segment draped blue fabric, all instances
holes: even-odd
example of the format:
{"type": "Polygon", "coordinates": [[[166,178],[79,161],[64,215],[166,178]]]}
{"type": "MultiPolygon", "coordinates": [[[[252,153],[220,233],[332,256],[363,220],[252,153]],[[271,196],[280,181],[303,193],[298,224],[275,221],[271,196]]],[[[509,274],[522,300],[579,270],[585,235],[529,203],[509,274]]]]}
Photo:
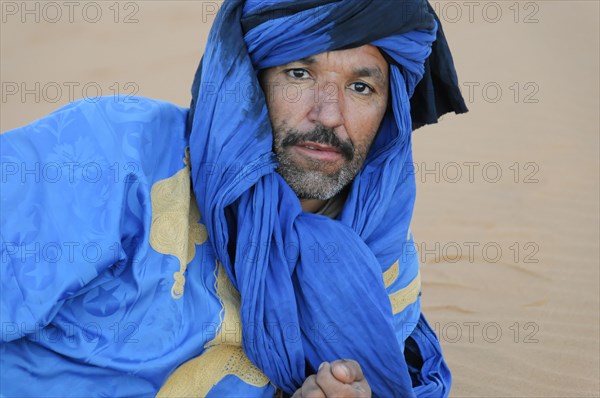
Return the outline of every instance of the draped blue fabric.
{"type": "MultiPolygon", "coordinates": [[[[179,366],[205,353],[205,345],[217,335],[223,305],[216,290],[216,265],[219,260],[240,295],[244,352],[273,383],[262,387],[248,384],[232,373],[214,385],[208,396],[272,396],[275,387],[292,394],[321,363],[347,357],[359,361],[376,397],[448,396],[450,377],[434,333],[420,313],[420,299],[394,315],[388,293],[406,287],[418,274],[418,260],[409,228],[415,197],[415,183],[412,170],[411,131],[417,125],[434,122],[442,112],[466,110],[459,94],[451,58],[438,22],[425,1],[351,0],[224,1],[193,84],[192,107],[188,110],[150,99],[118,97],[72,103],[32,124],[0,135],[1,178],[0,237],[1,276],[0,324],[0,396],[153,396],[179,366]],[[338,220],[303,212],[293,191],[276,171],[271,129],[263,93],[256,78],[259,70],[326,51],[353,47],[368,43],[378,46],[390,60],[391,104],[365,163],[352,185],[338,220]],[[209,239],[191,244],[196,251],[185,272],[185,294],[173,298],[174,275],[182,269],[176,256],[158,251],[150,241],[155,213],[154,186],[186,170],[185,148],[190,146],[191,160],[190,180],[209,239]],[[386,289],[381,273],[399,261],[399,277],[386,289]],[[415,97],[419,97],[419,118],[415,118],[415,97]]],[[[188,226],[187,218],[173,228],[188,226]]]]}
{"type": "Polygon", "coordinates": [[[196,258],[188,265],[185,295],[177,301],[171,295],[174,273],[181,268],[176,258],[156,252],[149,243],[153,215],[151,189],[155,183],[171,177],[184,167],[183,159],[188,141],[186,134],[187,110],[164,102],[140,98],[105,97],[96,102],[83,100],[68,105],[36,122],[0,135],[1,183],[0,202],[0,395],[10,397],[154,396],[171,372],[184,362],[201,354],[204,343],[214,337],[214,330],[205,330],[205,325],[218,325],[221,306],[214,293],[214,257],[206,245],[198,246],[196,258]]]}
{"type": "MultiPolygon", "coordinates": [[[[393,6],[396,2],[364,1],[324,2],[318,7],[303,8],[294,2],[233,1],[225,3],[213,27],[195,86],[198,90],[191,130],[192,178],[197,199],[216,253],[241,296],[241,317],[244,328],[244,349],[251,360],[279,387],[291,394],[321,362],[350,357],[361,364],[375,394],[379,396],[414,396],[409,372],[400,347],[395,338],[392,313],[381,275],[397,258],[404,273],[416,275],[415,253],[402,256],[413,208],[416,184],[405,168],[411,159],[411,136],[410,97],[424,73],[424,65],[436,36],[436,23],[432,15],[420,13],[421,27],[388,37],[387,32],[397,30],[403,16],[393,6]],[[383,35],[372,42],[395,61],[390,65],[392,110],[388,112],[362,169],[354,181],[338,221],[303,212],[293,191],[274,170],[276,165],[272,151],[272,133],[265,102],[257,78],[257,70],[287,63],[308,56],[362,42],[374,31],[383,35]],[[259,18],[245,33],[240,23],[274,5],[280,13],[271,18],[259,18]],[[377,32],[367,17],[375,9],[381,17],[391,12],[383,22],[384,32],[377,32]],[[298,324],[302,332],[302,340],[286,339],[283,325],[298,324]],[[331,247],[332,261],[319,261],[313,252],[323,247],[331,247]],[[326,324],[336,327],[336,341],[328,341],[321,332],[326,324]],[[238,96],[234,107],[226,96],[242,88],[251,94],[238,96]],[[344,27],[345,36],[332,34],[339,26],[344,27]],[[360,20],[366,25],[359,29],[348,29],[360,20]],[[297,248],[297,255],[290,259],[289,248],[297,248]],[[285,9],[293,4],[295,13],[285,9]]],[[[426,8],[425,2],[413,2],[426,8]]]]}

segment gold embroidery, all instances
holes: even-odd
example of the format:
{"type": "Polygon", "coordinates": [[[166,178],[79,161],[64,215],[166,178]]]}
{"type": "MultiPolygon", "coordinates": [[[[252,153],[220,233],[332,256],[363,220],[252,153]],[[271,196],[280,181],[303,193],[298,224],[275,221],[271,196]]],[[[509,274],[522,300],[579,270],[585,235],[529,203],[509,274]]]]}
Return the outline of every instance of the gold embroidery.
{"type": "Polygon", "coordinates": [[[204,346],[207,348],[220,344],[236,345],[241,346],[242,340],[242,331],[240,313],[240,306],[241,302],[239,292],[233,286],[222,264],[217,260],[215,272],[215,290],[222,306],[220,314],[220,322],[219,331],[215,337],[204,346]]]}
{"type": "Polygon", "coordinates": [[[180,270],[173,274],[174,282],[171,292],[173,298],[180,299],[183,295],[185,280],[184,274],[188,265],[195,256],[195,245],[205,243],[207,239],[207,231],[204,225],[199,223],[200,215],[191,186],[190,175],[189,148],[186,148],[186,155],[183,161],[185,166],[172,177],[158,181],[151,187],[152,215],[152,221],[150,231],[150,244],[153,249],[160,253],[174,256],[179,260],[180,270]]]}
{"type": "Polygon", "coordinates": [[[221,303],[220,322],[219,331],[215,337],[205,345],[206,351],[199,356],[187,362],[178,368],[169,378],[158,393],[157,397],[203,397],[227,375],[233,375],[250,385],[258,387],[264,387],[269,383],[269,379],[248,359],[241,345],[242,334],[239,310],[240,306],[240,296],[230,281],[221,263],[217,261],[215,271],[215,289],[221,303]]]}
{"type": "Polygon", "coordinates": [[[158,392],[157,397],[203,397],[221,380],[228,375],[235,375],[247,384],[258,387],[265,387],[269,381],[263,373],[251,363],[240,346],[221,344],[210,348],[198,357],[185,363],[176,370],[158,392]]]}
{"type": "Polygon", "coordinates": [[[409,285],[402,289],[393,293],[389,294],[389,298],[392,306],[392,310],[393,314],[397,314],[403,310],[409,305],[417,301],[419,294],[421,290],[421,283],[420,272],[417,275],[409,285]]]}
{"type": "Polygon", "coordinates": [[[399,275],[399,263],[397,260],[388,270],[384,272],[383,276],[384,280],[384,284],[387,289],[395,280],[396,280],[399,275]]]}
{"type": "MultiPolygon", "coordinates": [[[[417,275],[409,285],[404,288],[389,294],[389,298],[392,306],[392,311],[394,315],[404,310],[409,305],[417,300],[421,290],[421,285],[420,272],[417,275]]],[[[387,290],[399,276],[399,261],[397,261],[383,274],[384,284],[387,290]]]]}

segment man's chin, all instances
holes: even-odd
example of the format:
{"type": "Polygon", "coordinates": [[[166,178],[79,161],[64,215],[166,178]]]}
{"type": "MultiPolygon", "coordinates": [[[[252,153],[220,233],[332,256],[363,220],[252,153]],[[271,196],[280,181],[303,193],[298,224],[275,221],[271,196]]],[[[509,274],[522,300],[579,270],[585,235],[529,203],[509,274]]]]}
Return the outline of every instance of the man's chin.
{"type": "Polygon", "coordinates": [[[315,192],[307,193],[304,195],[296,193],[296,197],[297,196],[299,200],[314,200],[325,201],[329,200],[337,195],[341,190],[340,190],[336,192],[330,192],[319,194],[313,193],[315,192]]]}
{"type": "Polygon", "coordinates": [[[276,170],[284,179],[299,199],[327,200],[333,197],[343,189],[346,184],[340,180],[339,173],[333,175],[327,174],[320,170],[310,170],[298,169],[282,166],[276,170]]]}

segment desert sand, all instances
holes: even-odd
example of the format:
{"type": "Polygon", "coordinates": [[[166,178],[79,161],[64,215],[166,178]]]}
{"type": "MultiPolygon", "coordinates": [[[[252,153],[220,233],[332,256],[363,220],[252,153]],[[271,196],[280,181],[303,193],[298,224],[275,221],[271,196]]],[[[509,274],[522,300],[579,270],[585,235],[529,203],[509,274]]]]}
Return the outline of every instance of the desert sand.
{"type": "MultiPolygon", "coordinates": [[[[446,115],[438,125],[424,127],[413,134],[418,195],[412,228],[421,253],[423,284],[423,311],[437,331],[454,378],[452,397],[600,397],[600,378],[599,127],[599,9],[597,1],[546,0],[542,1],[432,1],[434,8],[438,10],[454,54],[459,78],[470,112],[464,115],[446,115]]],[[[131,93],[187,106],[193,74],[203,51],[218,2],[160,0],[128,2],[99,1],[66,3],[3,1],[0,46],[2,92],[0,130],[5,131],[30,122],[77,98],[131,93]]]]}

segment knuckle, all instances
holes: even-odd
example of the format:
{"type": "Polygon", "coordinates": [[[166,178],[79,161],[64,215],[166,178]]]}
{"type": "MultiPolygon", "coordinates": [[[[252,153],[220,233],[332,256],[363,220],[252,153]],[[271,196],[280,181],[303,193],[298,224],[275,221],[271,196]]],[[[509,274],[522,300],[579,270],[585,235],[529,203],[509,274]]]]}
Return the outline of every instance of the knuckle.
{"type": "Polygon", "coordinates": [[[304,398],[326,398],[322,391],[317,384],[315,375],[311,375],[306,379],[301,388],[301,396],[304,398]]]}
{"type": "Polygon", "coordinates": [[[358,382],[355,386],[356,392],[357,390],[358,397],[366,398],[370,398],[372,394],[372,392],[369,384],[365,381],[358,382]]]}
{"type": "Polygon", "coordinates": [[[308,391],[306,392],[303,391],[303,393],[302,397],[305,398],[326,398],[326,396],[323,392],[322,390],[315,386],[308,391]]]}
{"type": "Polygon", "coordinates": [[[316,385],[316,375],[310,375],[310,376],[306,378],[305,382],[303,383],[303,387],[317,386],[316,385]]]}
{"type": "Polygon", "coordinates": [[[330,376],[331,374],[329,369],[322,368],[316,375],[315,378],[316,383],[320,386],[326,386],[330,381],[330,376]]]}
{"type": "Polygon", "coordinates": [[[363,393],[357,389],[352,385],[347,384],[342,386],[341,386],[334,391],[330,396],[334,397],[355,398],[362,397],[363,393]]]}

